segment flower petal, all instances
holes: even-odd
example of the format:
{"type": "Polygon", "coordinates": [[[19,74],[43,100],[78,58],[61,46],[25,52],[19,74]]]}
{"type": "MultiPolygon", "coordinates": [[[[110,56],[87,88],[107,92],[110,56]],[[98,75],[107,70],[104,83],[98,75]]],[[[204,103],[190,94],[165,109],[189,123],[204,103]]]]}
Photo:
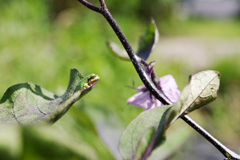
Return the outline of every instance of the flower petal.
{"type": "MultiPolygon", "coordinates": [[[[144,85],[137,87],[137,90],[139,92],[128,99],[127,104],[131,104],[137,106],[137,107],[141,107],[145,110],[151,109],[157,107],[164,105],[157,99],[152,95],[150,93],[146,88],[144,85]]],[[[180,95],[180,91],[177,89],[178,87],[175,80],[172,75],[167,75],[160,78],[159,79],[159,84],[158,88],[161,87],[162,91],[165,95],[171,102],[176,103],[180,95]]]]}
{"type": "Polygon", "coordinates": [[[159,80],[160,86],[163,92],[166,96],[171,102],[176,103],[176,102],[178,99],[180,95],[180,90],[179,92],[177,84],[176,82],[172,75],[168,75],[161,77],[159,80]]]}
{"type": "Polygon", "coordinates": [[[137,106],[137,107],[141,107],[145,110],[146,110],[157,107],[161,105],[161,102],[157,100],[153,95],[151,98],[149,90],[144,92],[139,92],[128,99],[127,104],[131,104],[137,106]]]}
{"type": "Polygon", "coordinates": [[[145,86],[146,85],[142,85],[142,86],[137,87],[137,91],[140,92],[146,91],[147,90],[145,86]]]}

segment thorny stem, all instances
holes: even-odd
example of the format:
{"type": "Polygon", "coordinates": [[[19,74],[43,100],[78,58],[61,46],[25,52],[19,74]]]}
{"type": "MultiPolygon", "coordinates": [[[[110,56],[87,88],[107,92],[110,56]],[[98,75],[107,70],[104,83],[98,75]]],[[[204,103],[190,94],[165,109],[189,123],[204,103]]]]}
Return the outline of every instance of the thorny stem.
{"type": "MultiPolygon", "coordinates": [[[[150,92],[152,94],[160,101],[164,104],[167,105],[172,104],[157,88],[152,81],[148,76],[143,68],[141,64],[141,60],[134,52],[131,46],[127,40],[125,36],[108,10],[104,0],[99,0],[100,4],[101,4],[101,8],[95,6],[85,0],[77,0],[81,3],[88,8],[103,15],[108,22],[109,23],[121,42],[128,54],[130,59],[132,62],[140,78],[146,87],[150,92]]],[[[199,133],[217,148],[226,158],[226,159],[233,160],[240,160],[240,156],[235,153],[226,147],[217,140],[206,131],[189,117],[186,115],[180,118],[184,119],[183,120],[199,133]]],[[[152,77],[156,77],[156,75],[154,71],[152,77]]]]}

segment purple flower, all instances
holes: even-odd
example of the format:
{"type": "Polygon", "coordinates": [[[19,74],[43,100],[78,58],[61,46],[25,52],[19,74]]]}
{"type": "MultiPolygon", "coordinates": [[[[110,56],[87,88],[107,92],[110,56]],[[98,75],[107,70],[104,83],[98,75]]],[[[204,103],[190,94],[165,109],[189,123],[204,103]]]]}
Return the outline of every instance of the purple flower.
{"type": "MultiPolygon", "coordinates": [[[[141,107],[145,110],[147,110],[164,105],[150,93],[144,85],[143,86],[139,86],[137,89],[137,94],[134,95],[128,99],[127,104],[131,104],[137,106],[137,107],[141,107]]],[[[164,94],[172,103],[176,103],[180,95],[180,91],[177,89],[178,87],[176,83],[174,77],[173,79],[172,75],[167,75],[160,78],[159,79],[159,83],[157,87],[161,89],[164,94]]]]}

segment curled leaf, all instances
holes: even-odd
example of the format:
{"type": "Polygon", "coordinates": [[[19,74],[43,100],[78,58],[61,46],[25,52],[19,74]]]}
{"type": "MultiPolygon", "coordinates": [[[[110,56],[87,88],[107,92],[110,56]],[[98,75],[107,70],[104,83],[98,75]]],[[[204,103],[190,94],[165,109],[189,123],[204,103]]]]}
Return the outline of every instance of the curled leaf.
{"type": "Polygon", "coordinates": [[[69,84],[66,92],[60,97],[52,93],[37,85],[30,83],[22,83],[9,87],[0,101],[0,124],[9,124],[30,125],[35,124],[41,122],[49,122],[53,123],[59,119],[63,115],[64,115],[73,104],[84,95],[89,92],[99,79],[99,76],[92,74],[88,76],[84,77],[80,72],[73,68],[71,71],[69,84]]]}
{"type": "Polygon", "coordinates": [[[152,17],[151,22],[147,29],[145,34],[140,38],[138,52],[137,50],[137,55],[141,58],[145,60],[147,60],[150,55],[152,51],[155,47],[159,39],[159,33],[157,27],[153,18],[152,17]]]}

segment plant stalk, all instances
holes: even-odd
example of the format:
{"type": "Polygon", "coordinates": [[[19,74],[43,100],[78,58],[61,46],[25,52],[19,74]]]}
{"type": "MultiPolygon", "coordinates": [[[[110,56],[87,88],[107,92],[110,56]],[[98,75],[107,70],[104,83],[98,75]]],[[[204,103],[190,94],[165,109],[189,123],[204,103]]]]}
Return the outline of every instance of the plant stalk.
{"type": "MultiPolygon", "coordinates": [[[[121,30],[112,16],[108,10],[104,0],[99,0],[101,6],[100,8],[93,5],[85,0],[77,0],[81,3],[88,8],[103,15],[110,25],[118,37],[126,51],[136,70],[140,78],[146,87],[150,92],[153,95],[160,101],[165,105],[173,104],[165,97],[164,93],[163,95],[159,90],[148,76],[145,71],[142,65],[141,64],[141,59],[136,55],[127,39],[121,30]]],[[[181,118],[194,129],[206,139],[220,151],[226,158],[226,159],[233,160],[240,160],[240,156],[235,153],[229,149],[217,140],[206,131],[189,117],[185,115],[181,117],[181,118]]]]}
{"type": "Polygon", "coordinates": [[[148,90],[160,101],[164,104],[166,105],[171,103],[157,88],[151,80],[147,75],[144,69],[141,64],[140,59],[135,53],[132,48],[127,39],[108,10],[103,0],[99,0],[101,4],[101,6],[105,6],[106,7],[103,7],[96,9],[97,7],[94,6],[94,7],[84,0],[77,0],[80,2],[84,5],[90,9],[100,13],[103,15],[110,25],[118,37],[129,56],[129,57],[133,64],[140,78],[148,90]]]}
{"type": "Polygon", "coordinates": [[[186,115],[182,117],[181,116],[182,120],[183,120],[195,130],[200,134],[206,139],[222,153],[227,159],[232,160],[240,160],[240,156],[234,152],[232,151],[221,143],[211,135],[204,129],[189,117],[189,116],[186,115]]]}

